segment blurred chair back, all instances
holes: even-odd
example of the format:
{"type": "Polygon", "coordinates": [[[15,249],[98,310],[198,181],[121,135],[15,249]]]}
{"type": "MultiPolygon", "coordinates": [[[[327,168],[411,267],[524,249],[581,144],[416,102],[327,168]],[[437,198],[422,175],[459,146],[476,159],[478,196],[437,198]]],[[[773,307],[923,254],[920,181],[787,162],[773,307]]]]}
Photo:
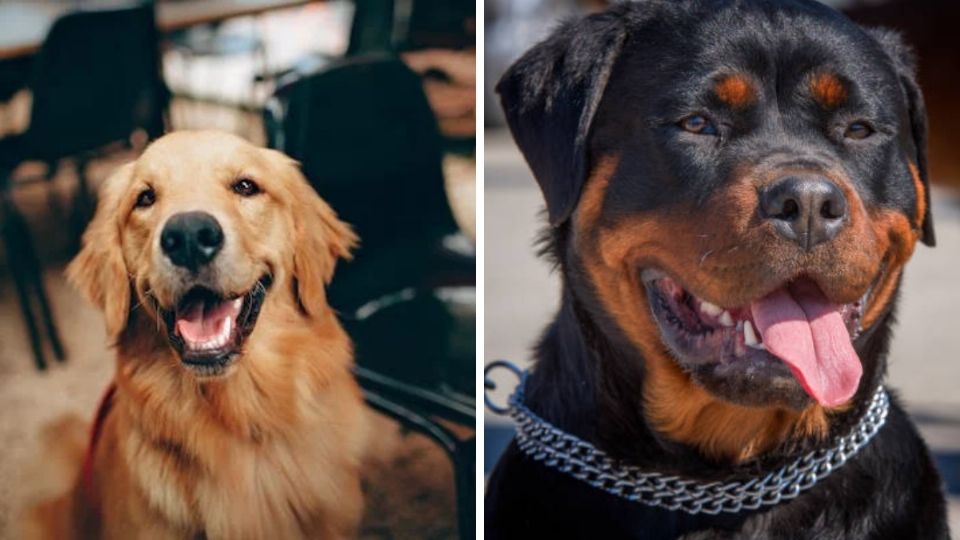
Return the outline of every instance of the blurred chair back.
{"type": "Polygon", "coordinates": [[[475,46],[475,3],[469,0],[354,0],[354,14],[346,56],[393,51],[403,51],[435,48],[462,49],[475,46]]]}
{"type": "Polygon", "coordinates": [[[387,52],[393,50],[395,23],[394,0],[354,0],[354,10],[346,56],[354,56],[373,53],[387,52]]]}
{"type": "Polygon", "coordinates": [[[157,34],[152,3],[128,8],[103,10],[84,10],[68,13],[54,23],[35,61],[30,87],[33,94],[33,102],[26,142],[36,157],[55,159],[95,149],[112,142],[126,141],[135,129],[144,128],[153,138],[163,133],[163,116],[168,98],[161,77],[157,34]]]}
{"type": "Polygon", "coordinates": [[[273,139],[279,149],[301,162],[304,174],[344,220],[352,224],[362,239],[355,261],[339,267],[330,297],[337,307],[354,308],[361,302],[416,284],[433,271],[431,255],[443,237],[458,230],[446,198],[442,165],[442,142],[435,119],[423,91],[420,77],[394,57],[384,55],[349,59],[329,69],[297,81],[278,91],[283,105],[275,108],[286,112],[280,121],[267,117],[267,126],[274,125],[273,139]]]}
{"type": "Polygon", "coordinates": [[[397,49],[403,51],[437,48],[452,49],[463,49],[475,46],[475,30],[476,8],[475,3],[469,0],[408,0],[409,10],[404,26],[396,44],[397,49]]]}

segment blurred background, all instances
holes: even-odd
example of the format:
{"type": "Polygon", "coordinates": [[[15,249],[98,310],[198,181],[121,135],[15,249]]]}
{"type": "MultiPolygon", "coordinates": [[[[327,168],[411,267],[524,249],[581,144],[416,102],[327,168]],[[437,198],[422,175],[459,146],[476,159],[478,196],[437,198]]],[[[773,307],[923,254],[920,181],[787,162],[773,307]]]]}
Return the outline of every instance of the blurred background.
{"type": "Polygon", "coordinates": [[[36,454],[40,426],[69,411],[90,417],[115,368],[99,313],[65,284],[61,271],[77,250],[79,238],[96,205],[96,187],[119,165],[136,158],[149,141],[170,130],[221,129],[283,151],[299,161],[313,186],[363,238],[354,261],[339,266],[328,296],[356,343],[357,371],[369,405],[379,412],[374,463],[364,472],[368,505],[361,538],[470,538],[474,536],[475,218],[475,3],[471,0],[374,0],[18,1],[0,0],[0,538],[9,538],[23,486],[20,472],[36,454]]]}
{"type": "MultiPolygon", "coordinates": [[[[918,55],[920,83],[927,103],[930,126],[930,175],[934,183],[932,198],[938,245],[933,249],[919,245],[906,269],[896,330],[890,355],[889,386],[897,389],[933,451],[950,493],[951,528],[960,539],[960,393],[956,388],[960,378],[960,319],[955,308],[960,301],[960,156],[960,135],[954,127],[960,115],[960,45],[957,41],[955,22],[960,20],[960,3],[946,0],[834,0],[826,2],[864,25],[891,27],[903,33],[918,55]]],[[[603,8],[607,2],[596,0],[489,0],[485,1],[484,82],[485,118],[485,319],[484,324],[485,362],[504,359],[529,367],[532,347],[559,305],[559,281],[545,260],[536,257],[535,236],[545,225],[542,198],[535,181],[505,127],[499,103],[493,89],[505,69],[528,48],[546,36],[563,19],[603,8]]],[[[513,432],[509,419],[485,411],[485,472],[489,473],[513,432]]],[[[502,401],[516,382],[504,376],[496,396],[502,401]]]]}

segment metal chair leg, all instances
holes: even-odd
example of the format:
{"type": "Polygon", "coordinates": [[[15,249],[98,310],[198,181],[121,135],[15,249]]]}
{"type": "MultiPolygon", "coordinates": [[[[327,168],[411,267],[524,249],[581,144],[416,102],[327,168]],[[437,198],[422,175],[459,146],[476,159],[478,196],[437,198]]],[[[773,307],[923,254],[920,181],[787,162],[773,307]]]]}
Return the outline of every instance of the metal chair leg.
{"type": "Polygon", "coordinates": [[[30,300],[25,281],[25,277],[21,272],[14,270],[14,279],[23,318],[27,327],[30,342],[36,366],[38,370],[45,370],[47,366],[42,349],[41,337],[34,318],[30,304],[30,300]]]}
{"type": "MultiPolygon", "coordinates": [[[[30,290],[25,287],[29,285],[37,301],[42,322],[56,360],[63,362],[65,358],[65,352],[51,312],[43,276],[43,269],[33,245],[28,227],[22,217],[11,204],[7,211],[14,224],[13,231],[19,237],[16,241],[19,249],[17,249],[21,270],[21,281],[24,286],[25,293],[29,299],[30,290]]],[[[45,179],[49,181],[53,176],[53,165],[48,163],[48,172],[45,179]]],[[[37,319],[31,318],[34,327],[37,319]]],[[[49,197],[48,202],[52,201],[56,197],[49,197]]]]}
{"type": "Polygon", "coordinates": [[[5,201],[0,201],[0,214],[4,218],[0,225],[7,256],[16,290],[23,318],[26,325],[36,365],[39,370],[47,369],[42,348],[41,338],[31,306],[28,284],[30,278],[28,265],[24,262],[24,257],[32,257],[32,247],[29,241],[28,232],[21,216],[5,201]]]}
{"type": "Polygon", "coordinates": [[[65,362],[66,356],[50,307],[43,279],[42,269],[38,263],[34,268],[35,272],[31,274],[35,278],[34,282],[35,292],[46,333],[56,360],[60,362],[65,362]]]}

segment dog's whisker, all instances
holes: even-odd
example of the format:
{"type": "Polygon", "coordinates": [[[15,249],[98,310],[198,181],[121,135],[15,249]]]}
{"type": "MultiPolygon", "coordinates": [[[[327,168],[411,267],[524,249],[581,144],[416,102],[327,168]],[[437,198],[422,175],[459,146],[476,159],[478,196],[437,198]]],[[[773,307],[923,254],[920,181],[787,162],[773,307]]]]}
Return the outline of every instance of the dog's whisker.
{"type": "Polygon", "coordinates": [[[723,253],[729,253],[736,250],[740,249],[744,244],[734,244],[725,247],[706,250],[700,257],[698,265],[702,267],[708,257],[712,255],[723,253]]]}
{"type": "Polygon", "coordinates": [[[700,258],[699,262],[699,266],[703,266],[704,263],[707,257],[715,251],[711,249],[704,252],[700,258]]]}
{"type": "MultiPolygon", "coordinates": [[[[132,312],[144,306],[145,300],[139,300],[131,309],[132,312]]],[[[152,299],[152,289],[148,289],[142,292],[142,296],[148,299],[152,299]]]]}

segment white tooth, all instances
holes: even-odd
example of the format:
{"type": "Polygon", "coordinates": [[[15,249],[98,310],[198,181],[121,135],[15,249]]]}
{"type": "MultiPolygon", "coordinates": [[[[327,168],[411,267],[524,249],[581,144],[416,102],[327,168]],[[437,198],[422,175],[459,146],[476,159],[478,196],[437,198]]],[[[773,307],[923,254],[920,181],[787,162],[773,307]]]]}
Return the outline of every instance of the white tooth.
{"type": "Polygon", "coordinates": [[[233,307],[238,310],[242,308],[243,302],[243,297],[239,297],[232,301],[232,303],[233,307]]]}
{"type": "Polygon", "coordinates": [[[725,311],[720,307],[716,305],[706,301],[702,301],[700,307],[700,311],[703,313],[713,317],[716,317],[725,311]]]}
{"type": "Polygon", "coordinates": [[[227,316],[224,321],[221,331],[217,339],[218,343],[218,347],[222,347],[226,345],[232,333],[233,327],[233,321],[231,316],[227,316]]]}
{"type": "Polygon", "coordinates": [[[719,317],[719,321],[723,326],[728,327],[734,327],[734,321],[729,311],[724,310],[719,317]]]}
{"type": "Polygon", "coordinates": [[[753,347],[757,346],[760,343],[755,332],[752,324],[750,321],[746,321],[744,325],[744,341],[745,345],[753,347]]]}

